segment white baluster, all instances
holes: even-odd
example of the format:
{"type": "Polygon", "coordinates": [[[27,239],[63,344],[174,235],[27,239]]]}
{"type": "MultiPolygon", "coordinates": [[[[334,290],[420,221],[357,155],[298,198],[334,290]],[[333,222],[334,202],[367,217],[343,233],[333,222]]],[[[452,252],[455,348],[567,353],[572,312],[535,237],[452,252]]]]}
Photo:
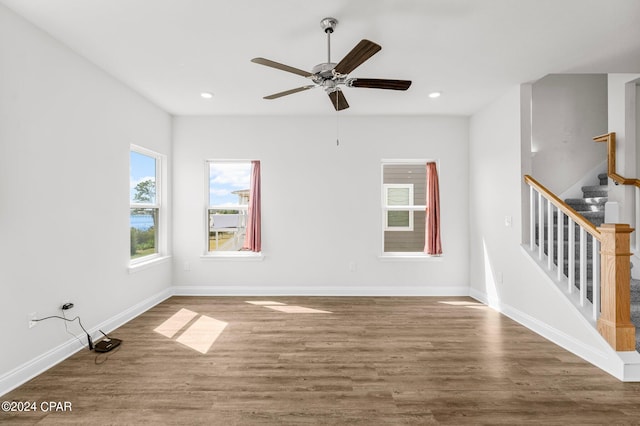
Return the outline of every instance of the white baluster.
{"type": "Polygon", "coordinates": [[[529,214],[530,222],[530,249],[533,253],[535,246],[535,234],[536,218],[535,214],[536,208],[536,195],[535,197],[536,192],[532,185],[530,188],[530,210],[529,214]]]}
{"type": "Polygon", "coordinates": [[[573,294],[575,287],[575,233],[574,222],[572,218],[568,216],[568,292],[573,294]]]}
{"type": "Polygon", "coordinates": [[[558,244],[557,247],[557,281],[562,282],[564,277],[563,275],[564,253],[564,213],[558,208],[557,237],[558,244]]]}
{"type": "Polygon", "coordinates": [[[554,206],[548,199],[547,204],[547,226],[548,230],[547,241],[547,254],[548,258],[547,263],[547,267],[550,272],[553,268],[554,246],[554,225],[553,218],[554,206]]]}
{"type": "Polygon", "coordinates": [[[597,321],[600,315],[600,285],[601,281],[600,270],[600,243],[593,235],[592,237],[593,251],[592,256],[593,268],[592,291],[593,313],[593,319],[597,321]]]}
{"type": "Polygon", "coordinates": [[[584,306],[587,299],[587,249],[586,230],[580,225],[580,250],[579,257],[580,279],[579,283],[580,297],[580,305],[584,306]]]}
{"type": "Polygon", "coordinates": [[[545,239],[544,234],[545,229],[544,226],[544,199],[541,193],[538,193],[538,256],[539,260],[543,260],[544,250],[544,243],[545,239]]]}

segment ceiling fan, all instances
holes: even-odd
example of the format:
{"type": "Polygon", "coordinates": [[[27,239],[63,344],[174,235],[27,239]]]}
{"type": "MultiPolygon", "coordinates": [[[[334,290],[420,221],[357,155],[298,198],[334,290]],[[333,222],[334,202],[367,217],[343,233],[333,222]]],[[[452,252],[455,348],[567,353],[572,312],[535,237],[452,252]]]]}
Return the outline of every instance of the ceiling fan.
{"type": "Polygon", "coordinates": [[[318,87],[324,88],[337,112],[349,108],[348,104],[340,86],[360,88],[367,88],[397,90],[407,90],[412,82],[408,80],[374,79],[366,78],[349,78],[348,74],[354,70],[368,59],[381,50],[381,46],[363,38],[338,64],[331,62],[331,50],[330,37],[338,23],[337,19],[328,16],[321,21],[321,26],[327,35],[327,62],[318,64],[309,72],[260,57],[250,60],[255,63],[296,74],[309,79],[314,83],[263,97],[270,100],[318,87]]]}

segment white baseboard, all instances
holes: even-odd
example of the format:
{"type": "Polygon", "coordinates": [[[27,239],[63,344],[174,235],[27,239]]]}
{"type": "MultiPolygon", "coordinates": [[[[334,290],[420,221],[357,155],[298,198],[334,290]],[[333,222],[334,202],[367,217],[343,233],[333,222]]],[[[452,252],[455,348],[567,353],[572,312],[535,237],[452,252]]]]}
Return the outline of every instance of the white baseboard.
{"type": "MultiPolygon", "coordinates": [[[[45,371],[79,351],[87,347],[82,345],[74,337],[67,341],[27,362],[0,376],[0,397],[45,371]]],[[[142,301],[110,319],[103,322],[87,331],[93,336],[101,330],[108,333],[165,300],[173,295],[171,289],[167,289],[142,301]]]]}
{"type": "Polygon", "coordinates": [[[441,286],[437,287],[399,286],[390,286],[386,287],[378,286],[264,286],[179,286],[172,286],[173,295],[180,296],[358,296],[362,297],[373,296],[436,296],[440,297],[469,296],[469,286],[441,286]]]}
{"type": "MultiPolygon", "coordinates": [[[[533,317],[509,305],[500,302],[496,304],[490,304],[487,294],[471,288],[470,296],[490,306],[515,321],[545,338],[615,377],[620,380],[633,382],[640,381],[640,354],[636,352],[618,352],[614,350],[604,351],[589,346],[556,328],[533,317]]],[[[595,334],[598,331],[594,329],[595,334]]]]}

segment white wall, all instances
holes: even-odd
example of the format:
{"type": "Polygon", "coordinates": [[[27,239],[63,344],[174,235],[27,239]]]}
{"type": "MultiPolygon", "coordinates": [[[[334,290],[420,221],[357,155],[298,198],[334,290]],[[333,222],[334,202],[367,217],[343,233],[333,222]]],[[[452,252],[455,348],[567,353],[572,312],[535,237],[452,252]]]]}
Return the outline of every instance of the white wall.
{"type": "Polygon", "coordinates": [[[336,147],[336,116],[331,114],[321,117],[181,117],[174,120],[174,252],[175,258],[174,283],[179,286],[199,286],[194,292],[257,294],[423,294],[468,292],[468,170],[468,119],[457,117],[362,117],[342,115],[338,123],[340,144],[336,147]],[[440,161],[442,228],[444,257],[431,261],[390,262],[381,260],[380,161],[386,159],[434,158],[440,161]],[[265,257],[262,262],[244,262],[201,259],[204,249],[205,159],[258,159],[262,161],[263,223],[263,250],[265,257]],[[356,271],[349,271],[349,262],[356,262],[356,271]]]}
{"type": "MultiPolygon", "coordinates": [[[[606,145],[593,142],[592,138],[607,132],[607,76],[603,74],[551,74],[533,83],[532,88],[532,176],[556,194],[561,194],[588,174],[592,174],[589,184],[597,184],[597,173],[606,169],[593,171],[606,160],[606,145]]],[[[583,197],[579,186],[574,194],[566,194],[571,197],[583,197]]]]}
{"type": "MultiPolygon", "coordinates": [[[[0,333],[3,341],[0,358],[0,379],[6,378],[11,371],[74,338],[65,332],[64,324],[58,320],[50,320],[28,329],[27,314],[36,311],[39,317],[60,314],[61,302],[72,301],[76,307],[68,315],[80,315],[86,328],[92,328],[169,287],[171,276],[170,262],[133,274],[128,273],[129,241],[128,205],[129,199],[129,144],[134,143],[170,155],[171,117],[102,71],[4,7],[0,6],[0,286],[0,333]]],[[[79,332],[77,325],[73,324],[69,329],[79,332]]]]}
{"type": "MultiPolygon", "coordinates": [[[[640,74],[608,74],[608,132],[616,132],[616,167],[618,174],[628,178],[636,178],[636,154],[635,121],[635,105],[636,87],[634,81],[640,78],[640,74]]],[[[618,223],[629,223],[633,228],[637,227],[635,213],[635,190],[633,186],[627,185],[616,185],[609,179],[609,192],[608,197],[610,202],[617,202],[619,206],[618,223]]],[[[637,232],[631,235],[632,243],[638,251],[637,232]]],[[[640,260],[637,255],[631,258],[634,266],[638,266],[640,260]]],[[[638,276],[638,271],[633,271],[633,276],[638,276]]]]}
{"type": "Polygon", "coordinates": [[[530,101],[521,97],[520,87],[515,87],[506,94],[474,115],[470,122],[469,174],[471,178],[469,187],[470,201],[470,283],[472,295],[498,309],[541,334],[604,368],[611,362],[611,350],[597,332],[561,293],[556,286],[531,259],[521,246],[521,197],[523,181],[521,166],[521,103],[530,101]],[[505,215],[513,219],[511,227],[505,226],[505,215]]]}

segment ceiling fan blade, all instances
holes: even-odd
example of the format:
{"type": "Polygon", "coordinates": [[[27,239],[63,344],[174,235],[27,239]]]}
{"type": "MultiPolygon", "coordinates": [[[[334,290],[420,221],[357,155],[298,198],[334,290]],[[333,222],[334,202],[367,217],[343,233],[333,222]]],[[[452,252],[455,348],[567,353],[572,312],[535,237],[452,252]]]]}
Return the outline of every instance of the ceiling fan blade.
{"type": "Polygon", "coordinates": [[[334,69],[336,73],[343,74],[343,75],[348,74],[375,54],[381,50],[381,46],[375,43],[365,39],[363,39],[336,65],[334,69]]]}
{"type": "Polygon", "coordinates": [[[252,58],[251,62],[270,67],[285,71],[306,77],[312,76],[312,74],[306,71],[286,65],[273,61],[263,58],[260,57],[256,58],[252,58]]]}
{"type": "Polygon", "coordinates": [[[266,96],[262,99],[266,99],[270,100],[275,99],[292,94],[307,90],[316,87],[315,85],[307,85],[309,86],[304,86],[277,93],[267,96],[266,96]]]}
{"type": "Polygon", "coordinates": [[[341,111],[341,110],[349,108],[349,106],[344,95],[340,89],[334,91],[329,93],[328,95],[336,111],[341,111]]]}
{"type": "Polygon", "coordinates": [[[357,87],[379,89],[402,90],[406,90],[410,87],[412,82],[408,80],[401,80],[379,79],[364,79],[358,78],[353,80],[348,84],[352,87],[357,87]]]}

